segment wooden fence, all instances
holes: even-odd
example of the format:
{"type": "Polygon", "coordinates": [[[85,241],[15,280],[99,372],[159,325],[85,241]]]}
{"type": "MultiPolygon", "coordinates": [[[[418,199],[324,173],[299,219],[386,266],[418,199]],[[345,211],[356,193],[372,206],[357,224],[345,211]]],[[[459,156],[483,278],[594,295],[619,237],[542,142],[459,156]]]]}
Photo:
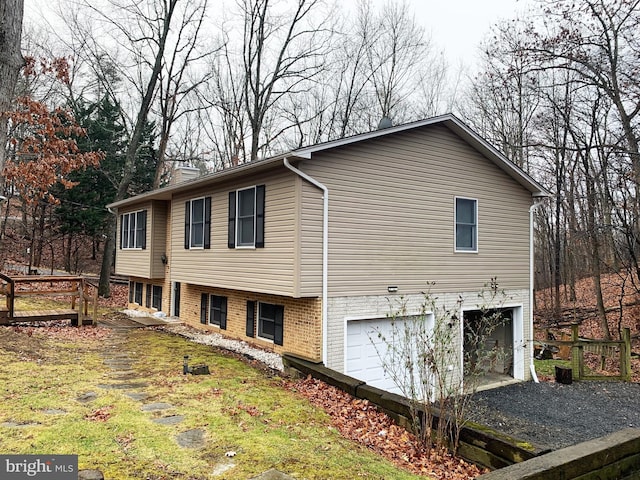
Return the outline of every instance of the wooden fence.
{"type": "Polygon", "coordinates": [[[571,352],[571,367],[573,380],[616,380],[631,381],[631,337],[629,328],[624,328],[622,332],[622,339],[609,341],[584,338],[580,338],[578,332],[579,325],[573,323],[572,327],[571,340],[550,340],[543,342],[563,348],[569,347],[571,352]],[[585,366],[585,355],[594,355],[598,357],[599,367],[593,374],[585,366]],[[608,359],[617,360],[619,367],[618,374],[604,373],[608,359]]]}
{"type": "Polygon", "coordinates": [[[73,325],[82,325],[88,323],[95,324],[97,317],[97,287],[80,276],[62,275],[30,275],[10,276],[0,273],[0,295],[4,295],[6,299],[6,308],[0,308],[0,324],[10,324],[20,322],[42,321],[64,319],[70,319],[73,325]],[[16,298],[30,296],[61,297],[70,298],[70,308],[53,310],[30,310],[16,311],[16,298]]]}

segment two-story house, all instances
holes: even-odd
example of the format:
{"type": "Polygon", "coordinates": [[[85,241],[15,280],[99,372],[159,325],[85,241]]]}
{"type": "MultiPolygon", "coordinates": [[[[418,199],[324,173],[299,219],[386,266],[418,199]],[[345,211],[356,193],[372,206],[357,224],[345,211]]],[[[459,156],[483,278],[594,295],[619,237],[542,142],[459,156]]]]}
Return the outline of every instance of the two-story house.
{"type": "Polygon", "coordinates": [[[443,302],[464,298],[459,318],[472,319],[479,292],[494,277],[509,300],[500,304],[506,320],[494,341],[506,343],[511,352],[503,372],[519,380],[529,379],[532,359],[532,211],[538,200],[549,192],[451,114],[298,149],[287,154],[237,166],[108,205],[117,210],[119,243],[116,259],[116,272],[129,276],[131,307],[163,311],[186,322],[283,353],[287,352],[315,361],[384,389],[396,390],[385,375],[370,333],[389,324],[390,299],[402,297],[408,311],[420,309],[428,283],[443,302]]]}

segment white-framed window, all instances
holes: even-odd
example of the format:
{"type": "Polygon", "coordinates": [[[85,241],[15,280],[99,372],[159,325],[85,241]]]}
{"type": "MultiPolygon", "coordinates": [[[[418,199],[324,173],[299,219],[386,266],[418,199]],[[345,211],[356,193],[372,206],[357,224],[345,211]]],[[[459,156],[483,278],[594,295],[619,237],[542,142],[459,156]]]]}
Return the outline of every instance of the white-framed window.
{"type": "Polygon", "coordinates": [[[134,291],[133,293],[133,297],[134,303],[135,303],[142,306],[143,304],[143,288],[144,284],[140,282],[133,282],[134,291]]]}
{"type": "Polygon", "coordinates": [[[121,216],[121,238],[120,247],[123,249],[146,249],[146,210],[139,210],[139,211],[123,214],[121,216]]]}
{"type": "Polygon", "coordinates": [[[265,197],[265,185],[259,185],[229,192],[229,215],[228,244],[229,248],[264,248],[265,197]]]}
{"type": "Polygon", "coordinates": [[[204,244],[204,234],[205,212],[205,203],[204,198],[190,200],[191,212],[190,219],[190,248],[203,248],[204,244]]]}
{"type": "Polygon", "coordinates": [[[152,295],[151,304],[152,308],[154,308],[159,311],[162,310],[162,286],[157,285],[153,285],[152,288],[152,295]]]}
{"type": "Polygon", "coordinates": [[[478,229],[477,200],[468,198],[456,197],[455,200],[455,252],[478,252],[478,247],[477,243],[478,229]]]}
{"type": "Polygon", "coordinates": [[[202,197],[187,201],[185,205],[185,249],[206,249],[210,248],[210,227],[211,205],[211,197],[202,197]]]}
{"type": "Polygon", "coordinates": [[[284,313],[284,306],[260,302],[258,304],[258,320],[257,325],[258,329],[257,336],[261,338],[273,341],[276,345],[282,345],[284,313]]]}
{"type": "Polygon", "coordinates": [[[255,247],[255,215],[256,207],[255,202],[256,198],[255,191],[255,187],[237,191],[237,219],[236,246],[241,247],[255,247]]]}
{"type": "Polygon", "coordinates": [[[227,314],[227,297],[211,294],[209,304],[209,324],[216,325],[226,330],[227,314]]]}

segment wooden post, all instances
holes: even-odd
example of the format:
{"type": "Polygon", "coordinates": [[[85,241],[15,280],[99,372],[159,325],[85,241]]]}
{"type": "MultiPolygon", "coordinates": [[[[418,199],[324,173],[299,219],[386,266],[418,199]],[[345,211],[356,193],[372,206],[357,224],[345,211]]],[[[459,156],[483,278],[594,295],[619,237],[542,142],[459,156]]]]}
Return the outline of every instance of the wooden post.
{"type": "Polygon", "coordinates": [[[622,337],[623,343],[621,344],[620,355],[620,373],[622,380],[627,381],[631,381],[631,343],[630,328],[623,328],[622,337]]]}
{"type": "MultiPolygon", "coordinates": [[[[72,294],[71,299],[71,309],[74,309],[75,311],[75,295],[72,294]]],[[[72,290],[76,289],[78,287],[72,287],[72,290]]]]}
{"type": "Polygon", "coordinates": [[[579,340],[578,332],[579,324],[574,324],[571,326],[572,330],[572,341],[573,343],[571,347],[571,361],[572,375],[573,379],[578,380],[582,378],[581,374],[582,368],[581,369],[583,354],[582,347],[578,344],[579,340]]]}
{"type": "Polygon", "coordinates": [[[93,302],[92,321],[92,325],[96,326],[97,324],[97,314],[98,294],[98,289],[95,285],[94,287],[93,302]]]}
{"type": "Polygon", "coordinates": [[[9,313],[9,319],[13,319],[14,317],[15,303],[15,285],[13,280],[10,280],[9,285],[9,294],[7,298],[7,305],[9,313]]]}
{"type": "Polygon", "coordinates": [[[78,286],[78,295],[79,299],[78,312],[78,322],[77,326],[79,327],[83,325],[84,319],[84,311],[82,303],[83,293],[83,284],[82,280],[81,280],[77,282],[78,286]]]}

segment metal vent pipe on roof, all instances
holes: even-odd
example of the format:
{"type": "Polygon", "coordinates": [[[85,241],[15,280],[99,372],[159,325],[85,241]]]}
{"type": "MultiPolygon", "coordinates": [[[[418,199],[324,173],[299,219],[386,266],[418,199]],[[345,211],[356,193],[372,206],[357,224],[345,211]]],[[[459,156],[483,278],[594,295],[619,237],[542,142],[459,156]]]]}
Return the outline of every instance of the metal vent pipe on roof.
{"type": "Polygon", "coordinates": [[[377,129],[380,130],[392,127],[393,126],[393,122],[391,118],[387,116],[383,116],[379,122],[377,129]]]}

